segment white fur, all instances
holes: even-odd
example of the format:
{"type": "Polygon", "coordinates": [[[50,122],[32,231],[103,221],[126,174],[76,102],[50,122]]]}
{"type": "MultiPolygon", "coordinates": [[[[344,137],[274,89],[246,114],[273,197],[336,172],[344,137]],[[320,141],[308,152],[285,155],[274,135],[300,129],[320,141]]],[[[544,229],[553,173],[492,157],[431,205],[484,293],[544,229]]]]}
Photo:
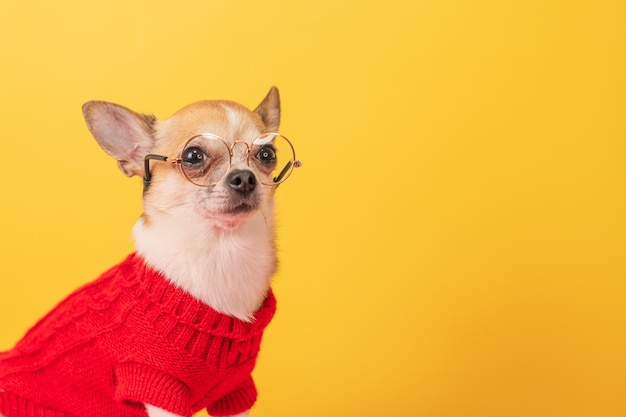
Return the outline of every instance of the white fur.
{"type": "Polygon", "coordinates": [[[245,321],[249,321],[262,302],[270,285],[269,280],[275,269],[275,259],[273,223],[273,208],[269,207],[264,211],[258,211],[231,230],[225,219],[220,223],[213,221],[213,227],[207,227],[208,220],[193,212],[189,212],[189,206],[184,205],[165,213],[151,214],[149,226],[141,218],[133,230],[137,251],[146,259],[147,263],[162,273],[174,284],[219,312],[233,316],[245,321]],[[183,212],[178,214],[170,211],[183,212]]]}
{"type": "MultiPolygon", "coordinates": [[[[238,126],[240,123],[240,116],[238,113],[228,106],[224,105],[225,106],[221,106],[226,110],[227,119],[230,127],[231,126],[238,126]]],[[[253,133],[254,136],[258,133],[253,133]]]]}
{"type": "Polygon", "coordinates": [[[179,415],[171,413],[165,410],[146,403],[145,408],[146,406],[146,411],[149,417],[180,417],[179,415]]]}
{"type": "MultiPolygon", "coordinates": [[[[153,406],[149,404],[146,404],[146,410],[148,414],[149,417],[181,417],[181,416],[169,412],[160,408],[153,406]]],[[[245,412],[231,417],[247,417],[249,413],[248,414],[248,411],[245,412]]]]}

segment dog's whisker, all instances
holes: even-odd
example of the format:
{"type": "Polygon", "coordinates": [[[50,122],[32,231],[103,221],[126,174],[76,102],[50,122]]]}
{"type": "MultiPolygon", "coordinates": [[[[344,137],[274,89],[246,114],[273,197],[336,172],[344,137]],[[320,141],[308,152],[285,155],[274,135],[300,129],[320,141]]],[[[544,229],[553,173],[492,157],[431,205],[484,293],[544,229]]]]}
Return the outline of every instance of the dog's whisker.
{"type": "Polygon", "coordinates": [[[192,203],[186,202],[168,206],[153,206],[155,210],[157,210],[161,212],[167,212],[170,210],[181,207],[191,204],[192,203]]]}
{"type": "Polygon", "coordinates": [[[267,216],[265,212],[265,210],[264,208],[260,210],[260,212],[264,221],[266,228],[267,233],[268,231],[268,235],[271,234],[272,231],[270,226],[268,220],[267,216]]]}

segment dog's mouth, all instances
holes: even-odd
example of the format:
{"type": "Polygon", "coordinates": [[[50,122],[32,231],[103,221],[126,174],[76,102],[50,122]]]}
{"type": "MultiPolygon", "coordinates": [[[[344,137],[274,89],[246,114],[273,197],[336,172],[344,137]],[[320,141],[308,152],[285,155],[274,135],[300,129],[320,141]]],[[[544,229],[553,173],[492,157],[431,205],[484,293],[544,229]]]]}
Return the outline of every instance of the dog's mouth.
{"type": "Polygon", "coordinates": [[[259,206],[258,204],[253,204],[249,202],[238,202],[240,203],[233,204],[218,211],[212,213],[210,216],[213,222],[214,227],[224,230],[231,230],[236,228],[248,219],[258,210],[259,206]]]}
{"type": "Polygon", "coordinates": [[[254,211],[257,209],[257,205],[245,202],[241,202],[243,203],[236,204],[229,207],[224,211],[225,214],[236,215],[246,214],[254,211]]]}
{"type": "Polygon", "coordinates": [[[244,218],[250,216],[259,209],[261,202],[259,198],[233,198],[231,197],[217,211],[218,216],[229,217],[244,218]]]}

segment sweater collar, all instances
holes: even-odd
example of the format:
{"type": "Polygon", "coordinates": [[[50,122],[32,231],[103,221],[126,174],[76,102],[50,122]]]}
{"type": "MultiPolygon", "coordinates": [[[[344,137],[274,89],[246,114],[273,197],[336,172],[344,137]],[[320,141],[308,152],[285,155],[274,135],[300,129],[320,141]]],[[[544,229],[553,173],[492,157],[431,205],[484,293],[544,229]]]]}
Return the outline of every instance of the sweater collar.
{"type": "Polygon", "coordinates": [[[244,339],[262,333],[274,315],[276,308],[276,300],[271,289],[269,290],[265,300],[261,307],[255,314],[252,322],[246,322],[216,311],[209,306],[199,301],[170,282],[164,276],[147,265],[142,257],[136,253],[132,253],[124,263],[133,269],[136,275],[140,280],[140,291],[147,302],[146,309],[147,315],[153,319],[153,323],[174,321],[191,327],[199,331],[209,333],[215,336],[237,339],[244,339]]]}

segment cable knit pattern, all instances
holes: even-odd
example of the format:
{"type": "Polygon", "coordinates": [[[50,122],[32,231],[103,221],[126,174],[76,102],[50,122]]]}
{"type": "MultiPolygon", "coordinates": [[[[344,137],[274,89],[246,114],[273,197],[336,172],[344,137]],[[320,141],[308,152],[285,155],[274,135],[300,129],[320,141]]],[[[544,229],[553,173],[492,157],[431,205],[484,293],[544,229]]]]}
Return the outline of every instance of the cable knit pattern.
{"type": "Polygon", "coordinates": [[[144,404],[148,403],[185,417],[205,408],[213,416],[235,415],[251,408],[256,399],[256,390],[250,374],[255,364],[263,332],[275,312],[276,302],[271,290],[253,322],[249,323],[218,313],[171,284],[159,274],[146,266],[142,258],[132,253],[125,261],[105,273],[97,280],[76,291],[38,322],[11,351],[0,353],[0,414],[9,417],[146,417],[144,404]]]}

